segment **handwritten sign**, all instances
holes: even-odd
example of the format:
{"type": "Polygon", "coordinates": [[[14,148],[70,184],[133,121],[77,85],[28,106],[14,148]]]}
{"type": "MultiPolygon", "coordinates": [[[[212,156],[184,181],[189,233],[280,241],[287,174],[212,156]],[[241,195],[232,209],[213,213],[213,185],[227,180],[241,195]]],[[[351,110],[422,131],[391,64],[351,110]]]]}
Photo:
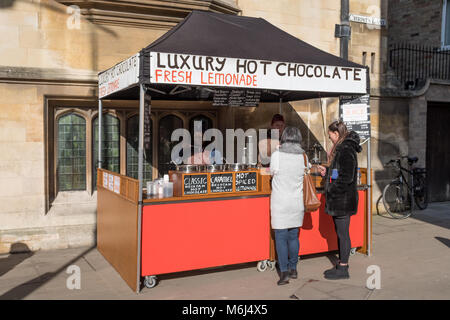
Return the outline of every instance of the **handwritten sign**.
{"type": "Polygon", "coordinates": [[[223,106],[242,107],[240,106],[253,107],[258,106],[260,100],[261,92],[253,90],[215,90],[213,101],[213,106],[223,106]]]}
{"type": "Polygon", "coordinates": [[[370,137],[370,101],[369,103],[370,97],[368,94],[363,96],[341,96],[340,99],[339,115],[346,125],[349,131],[355,131],[360,136],[361,144],[370,137]]]}
{"type": "Polygon", "coordinates": [[[366,82],[366,69],[360,68],[309,64],[232,58],[155,52],[150,53],[150,83],[197,85],[212,87],[232,87],[262,89],[325,92],[341,92],[351,94],[363,94],[367,93],[366,82]]]}
{"type": "Polygon", "coordinates": [[[206,174],[203,174],[199,175],[184,175],[183,178],[183,190],[184,190],[183,194],[185,195],[189,195],[206,194],[208,190],[207,186],[208,186],[207,176],[206,174]]]}
{"type": "Polygon", "coordinates": [[[109,178],[108,189],[112,191],[114,190],[114,176],[110,174],[109,173],[109,178]]]}
{"type": "Polygon", "coordinates": [[[235,174],[235,190],[236,192],[243,191],[257,191],[257,172],[240,172],[235,174]]]}
{"type": "Polygon", "coordinates": [[[137,54],[123,61],[111,68],[99,74],[99,98],[105,97],[113,93],[121,90],[131,86],[139,82],[139,54],[137,54]]]}
{"type": "Polygon", "coordinates": [[[114,176],[114,190],[112,190],[116,193],[120,194],[120,177],[118,176],[114,176]]]}
{"type": "Polygon", "coordinates": [[[103,172],[103,186],[104,188],[108,188],[108,178],[109,174],[105,172],[103,172]]]}
{"type": "Polygon", "coordinates": [[[233,190],[233,174],[231,173],[220,173],[214,174],[216,173],[210,175],[210,187],[211,193],[215,193],[232,192],[233,190]]]}

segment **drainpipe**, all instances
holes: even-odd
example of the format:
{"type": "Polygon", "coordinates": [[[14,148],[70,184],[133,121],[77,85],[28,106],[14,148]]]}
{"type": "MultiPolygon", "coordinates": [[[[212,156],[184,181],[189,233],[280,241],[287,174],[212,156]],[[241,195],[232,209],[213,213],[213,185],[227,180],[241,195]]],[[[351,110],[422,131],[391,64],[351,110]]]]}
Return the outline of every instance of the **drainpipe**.
{"type": "Polygon", "coordinates": [[[349,0],[341,0],[341,23],[335,25],[335,37],[340,38],[340,57],[344,59],[348,60],[348,45],[351,34],[351,29],[349,21],[349,0]]]}

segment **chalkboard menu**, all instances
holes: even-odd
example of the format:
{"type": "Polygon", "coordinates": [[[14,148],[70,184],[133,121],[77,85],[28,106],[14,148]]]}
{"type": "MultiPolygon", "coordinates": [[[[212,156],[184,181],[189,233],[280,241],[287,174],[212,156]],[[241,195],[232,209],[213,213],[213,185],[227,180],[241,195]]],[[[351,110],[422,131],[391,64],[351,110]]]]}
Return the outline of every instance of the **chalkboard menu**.
{"type": "Polygon", "coordinates": [[[362,96],[341,96],[340,98],[339,115],[346,125],[349,131],[354,131],[359,134],[361,142],[362,144],[366,139],[370,138],[370,95],[364,95],[362,96]]]}
{"type": "MultiPolygon", "coordinates": [[[[151,98],[147,93],[144,97],[144,149],[147,153],[151,146],[152,141],[151,140],[151,119],[150,114],[151,114],[150,110],[151,98]]],[[[147,158],[148,157],[150,155],[146,154],[147,158]]]]}
{"type": "Polygon", "coordinates": [[[233,192],[233,174],[231,173],[212,173],[210,176],[210,189],[211,193],[233,192]]]}
{"type": "Polygon", "coordinates": [[[208,191],[207,187],[208,183],[207,178],[207,174],[199,174],[195,175],[184,175],[183,178],[183,185],[184,195],[189,195],[206,194],[208,191]]]}
{"type": "Polygon", "coordinates": [[[239,172],[235,174],[235,190],[236,192],[243,191],[257,191],[257,172],[239,172]]]}
{"type": "Polygon", "coordinates": [[[213,101],[213,106],[226,106],[239,107],[243,106],[252,107],[258,106],[260,99],[261,92],[252,90],[215,90],[213,101]]]}

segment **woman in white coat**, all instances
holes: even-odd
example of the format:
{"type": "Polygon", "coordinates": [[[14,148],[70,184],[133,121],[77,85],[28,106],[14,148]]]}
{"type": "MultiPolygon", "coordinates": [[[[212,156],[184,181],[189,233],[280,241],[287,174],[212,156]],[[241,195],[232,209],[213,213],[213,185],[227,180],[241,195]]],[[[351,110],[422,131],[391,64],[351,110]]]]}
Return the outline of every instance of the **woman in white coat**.
{"type": "Polygon", "coordinates": [[[303,177],[305,169],[304,160],[304,151],[301,146],[302,137],[298,128],[292,127],[286,127],[281,138],[279,149],[271,155],[270,170],[272,176],[271,211],[271,226],[275,233],[275,241],[276,249],[280,271],[280,279],[276,284],[281,285],[288,284],[290,278],[297,279],[297,267],[299,248],[299,228],[303,223],[304,212],[303,195],[303,177]]]}

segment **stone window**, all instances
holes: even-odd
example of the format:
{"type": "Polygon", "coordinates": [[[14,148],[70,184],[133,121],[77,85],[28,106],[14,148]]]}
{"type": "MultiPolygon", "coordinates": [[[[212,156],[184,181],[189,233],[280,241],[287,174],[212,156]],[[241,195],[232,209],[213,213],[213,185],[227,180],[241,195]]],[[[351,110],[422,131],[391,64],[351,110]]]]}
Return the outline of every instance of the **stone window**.
{"type": "Polygon", "coordinates": [[[70,113],[60,117],[58,121],[57,169],[57,176],[58,190],[63,191],[82,190],[86,190],[86,120],[82,117],[74,113],[70,113]]]}
{"type": "MultiPolygon", "coordinates": [[[[130,117],[127,121],[127,148],[126,152],[127,166],[126,175],[135,179],[139,178],[138,177],[138,139],[139,119],[138,114],[130,117]]],[[[144,150],[144,180],[148,181],[152,180],[152,160],[153,156],[152,151],[152,143],[150,143],[149,148],[144,150]]],[[[153,129],[152,122],[150,122],[150,141],[153,141],[153,129]]]]}
{"type": "MultiPolygon", "coordinates": [[[[49,99],[46,114],[47,119],[46,132],[46,199],[46,213],[54,205],[65,203],[95,202],[95,196],[98,161],[98,112],[97,101],[87,101],[80,102],[61,99],[49,99]]],[[[171,148],[179,142],[170,142],[172,131],[177,128],[183,128],[188,129],[194,118],[203,122],[203,131],[211,127],[217,126],[218,112],[207,107],[199,108],[194,104],[189,106],[162,108],[152,108],[150,123],[151,132],[150,143],[144,151],[144,177],[145,181],[161,177],[170,170],[171,148]]],[[[102,156],[103,160],[102,167],[108,170],[137,179],[138,171],[138,132],[139,118],[135,110],[127,106],[119,107],[106,107],[102,117],[103,124],[102,137],[103,145],[102,156]]]]}
{"type": "MultiPolygon", "coordinates": [[[[104,114],[102,118],[103,123],[102,126],[102,168],[114,172],[120,173],[120,122],[118,118],[109,114],[104,114]]],[[[98,116],[96,116],[93,123],[93,165],[94,169],[92,173],[93,177],[92,181],[93,183],[93,189],[97,189],[96,188],[98,161],[98,124],[99,126],[98,116]]]]}
{"type": "Polygon", "coordinates": [[[167,115],[159,120],[159,129],[158,162],[158,168],[159,176],[161,177],[168,172],[171,167],[171,149],[179,142],[172,142],[171,139],[172,132],[176,129],[181,128],[185,128],[183,120],[179,117],[175,115],[167,115]]]}
{"type": "Polygon", "coordinates": [[[443,8],[442,23],[442,47],[447,48],[445,49],[450,49],[450,0],[444,0],[443,8]]]}

